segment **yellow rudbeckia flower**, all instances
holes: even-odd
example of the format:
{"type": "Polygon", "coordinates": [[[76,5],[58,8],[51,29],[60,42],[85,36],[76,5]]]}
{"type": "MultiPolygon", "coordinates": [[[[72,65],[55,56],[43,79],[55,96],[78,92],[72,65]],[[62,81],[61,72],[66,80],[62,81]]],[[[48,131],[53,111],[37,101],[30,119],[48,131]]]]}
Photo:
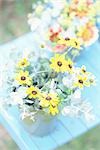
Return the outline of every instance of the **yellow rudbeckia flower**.
{"type": "Polygon", "coordinates": [[[29,72],[27,71],[22,71],[22,69],[19,73],[18,72],[15,78],[15,79],[18,83],[20,85],[31,85],[32,81],[31,77],[29,77],[29,72]]]}
{"type": "Polygon", "coordinates": [[[55,115],[59,113],[58,107],[56,106],[50,106],[49,109],[49,113],[54,116],[55,115]]]}
{"type": "Polygon", "coordinates": [[[50,67],[56,71],[57,72],[65,72],[66,70],[66,63],[65,56],[64,55],[56,54],[54,58],[53,56],[50,61],[51,61],[50,67]]]}
{"type": "Polygon", "coordinates": [[[66,67],[66,71],[71,74],[74,72],[74,68],[73,63],[70,58],[69,60],[68,58],[66,65],[67,63],[66,67]]]}
{"type": "Polygon", "coordinates": [[[69,43],[70,39],[68,38],[65,39],[61,37],[60,36],[57,42],[57,44],[66,45],[64,46],[69,46],[69,43]]]}
{"type": "Polygon", "coordinates": [[[81,42],[76,38],[65,38],[65,39],[60,37],[58,41],[57,40],[57,44],[65,45],[66,47],[70,47],[78,49],[81,49],[81,42]]]}
{"type": "Polygon", "coordinates": [[[48,107],[52,105],[53,106],[57,106],[59,102],[59,99],[55,93],[47,93],[49,94],[43,93],[40,98],[40,105],[43,107],[48,107]]]}
{"type": "Polygon", "coordinates": [[[17,65],[18,68],[24,68],[30,65],[30,64],[26,58],[24,58],[20,60],[17,65]]]}
{"type": "Polygon", "coordinates": [[[88,80],[86,76],[79,75],[77,78],[76,82],[74,84],[75,87],[82,88],[86,86],[87,87],[91,86],[90,85],[90,82],[89,84],[88,80]]]}
{"type": "Polygon", "coordinates": [[[69,46],[70,46],[77,49],[81,49],[81,42],[76,38],[71,38],[69,41],[69,46]]]}
{"type": "Polygon", "coordinates": [[[90,72],[87,72],[86,67],[83,65],[80,69],[80,73],[85,76],[87,76],[91,74],[90,72]]]}
{"type": "Polygon", "coordinates": [[[33,86],[29,87],[26,91],[26,93],[27,93],[29,98],[31,99],[32,98],[39,98],[40,94],[40,93],[39,89],[33,86]]]}

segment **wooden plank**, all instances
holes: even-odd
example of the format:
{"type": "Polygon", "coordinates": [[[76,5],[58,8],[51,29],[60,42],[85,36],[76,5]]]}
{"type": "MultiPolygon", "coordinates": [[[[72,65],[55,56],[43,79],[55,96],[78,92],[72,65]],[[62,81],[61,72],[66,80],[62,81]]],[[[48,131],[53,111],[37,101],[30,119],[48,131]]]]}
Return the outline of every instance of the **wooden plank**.
{"type": "Polygon", "coordinates": [[[60,118],[59,118],[62,123],[62,124],[66,129],[67,131],[68,129],[71,134],[73,138],[74,138],[79,135],[87,131],[86,125],[85,127],[84,124],[82,124],[78,118],[71,117],[73,118],[70,117],[60,116],[60,118]]]}

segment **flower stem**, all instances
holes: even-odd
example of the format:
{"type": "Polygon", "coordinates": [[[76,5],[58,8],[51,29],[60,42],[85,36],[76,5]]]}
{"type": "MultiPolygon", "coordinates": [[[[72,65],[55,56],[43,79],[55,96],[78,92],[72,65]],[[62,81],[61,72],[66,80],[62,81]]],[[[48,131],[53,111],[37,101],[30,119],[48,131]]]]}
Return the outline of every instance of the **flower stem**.
{"type": "Polygon", "coordinates": [[[72,47],[71,47],[62,55],[65,55],[69,53],[72,49],[72,47]]]}

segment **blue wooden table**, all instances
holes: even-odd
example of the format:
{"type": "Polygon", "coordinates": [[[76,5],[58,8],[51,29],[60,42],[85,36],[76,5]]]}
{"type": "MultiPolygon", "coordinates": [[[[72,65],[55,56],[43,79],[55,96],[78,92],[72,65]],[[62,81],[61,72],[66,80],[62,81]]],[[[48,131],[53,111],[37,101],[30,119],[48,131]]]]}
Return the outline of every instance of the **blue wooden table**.
{"type": "MultiPolygon", "coordinates": [[[[52,150],[71,140],[76,137],[84,133],[95,126],[100,124],[100,48],[99,50],[100,45],[98,41],[96,43],[81,53],[81,56],[77,59],[77,63],[80,65],[84,64],[87,68],[89,71],[93,72],[96,77],[98,81],[98,83],[96,87],[92,87],[84,91],[83,96],[84,97],[88,98],[93,106],[94,107],[95,121],[88,123],[82,117],[80,118],[72,118],[61,116],[59,116],[57,129],[51,134],[47,136],[40,138],[41,137],[36,137],[33,135],[31,135],[21,126],[19,118],[19,113],[17,109],[15,108],[10,108],[7,110],[3,108],[0,108],[0,121],[2,125],[6,128],[9,133],[18,145],[21,150],[52,150]]],[[[0,63],[2,63],[7,58],[11,48],[15,47],[20,50],[24,49],[25,48],[29,48],[34,49],[35,41],[33,33],[29,33],[13,41],[6,44],[0,46],[0,63]]]]}

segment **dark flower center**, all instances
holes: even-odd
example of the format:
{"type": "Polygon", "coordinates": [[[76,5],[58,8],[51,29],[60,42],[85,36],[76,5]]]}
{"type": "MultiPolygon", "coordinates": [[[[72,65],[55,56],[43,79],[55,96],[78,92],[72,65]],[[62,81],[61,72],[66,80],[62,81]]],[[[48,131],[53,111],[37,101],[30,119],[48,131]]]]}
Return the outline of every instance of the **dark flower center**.
{"type": "Polygon", "coordinates": [[[23,65],[25,65],[25,62],[20,63],[23,65]]]}
{"type": "Polygon", "coordinates": [[[87,71],[84,69],[81,70],[85,73],[87,71]]]}
{"type": "Polygon", "coordinates": [[[79,80],[79,83],[83,84],[83,81],[81,80],[79,80]]]}
{"type": "Polygon", "coordinates": [[[70,69],[72,69],[72,65],[70,64],[68,65],[70,69]]]}
{"type": "Polygon", "coordinates": [[[46,96],[46,100],[50,101],[52,99],[49,95],[47,98],[46,96]]]}
{"type": "Polygon", "coordinates": [[[90,83],[93,83],[94,82],[91,78],[90,81],[90,83]]]}
{"type": "Polygon", "coordinates": [[[62,62],[60,61],[57,62],[57,63],[60,68],[62,66],[62,62]]]}
{"type": "Polygon", "coordinates": [[[38,93],[36,91],[32,91],[32,94],[35,95],[38,93]]]}
{"type": "Polygon", "coordinates": [[[23,80],[26,80],[26,78],[27,77],[23,76],[22,75],[21,80],[25,81],[23,80]]]}
{"type": "Polygon", "coordinates": [[[71,39],[67,37],[66,36],[65,40],[68,41],[71,39]]]}
{"type": "Polygon", "coordinates": [[[42,43],[41,46],[41,48],[44,48],[45,47],[42,43]]]}
{"type": "Polygon", "coordinates": [[[75,44],[77,47],[78,44],[75,40],[75,44]]]}

